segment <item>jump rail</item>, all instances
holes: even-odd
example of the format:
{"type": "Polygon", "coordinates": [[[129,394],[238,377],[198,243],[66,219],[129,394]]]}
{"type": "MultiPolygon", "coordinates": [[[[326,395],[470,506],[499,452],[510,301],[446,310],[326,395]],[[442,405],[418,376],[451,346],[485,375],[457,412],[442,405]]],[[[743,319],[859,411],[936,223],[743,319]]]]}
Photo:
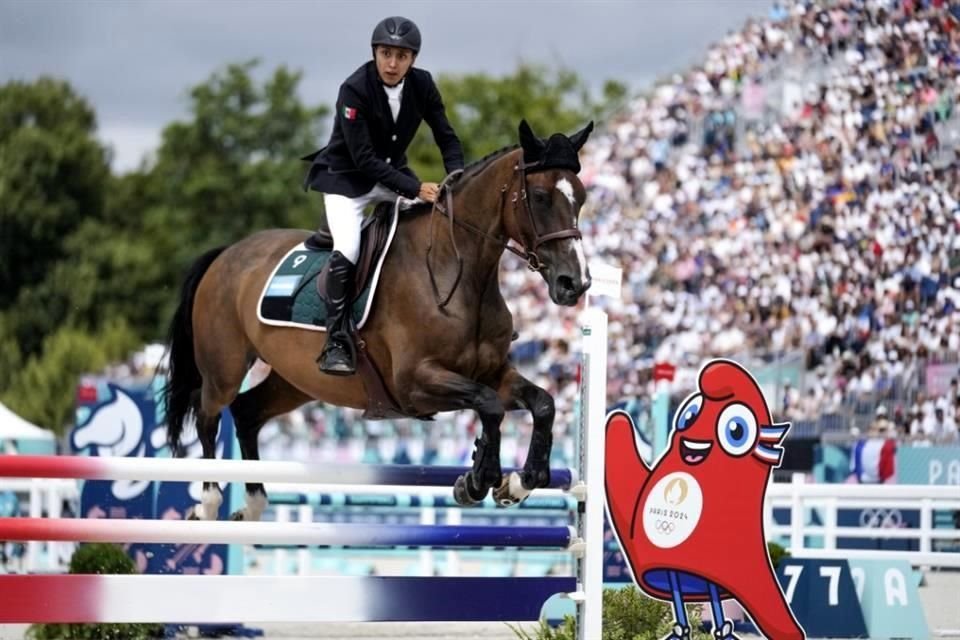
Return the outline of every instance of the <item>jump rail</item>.
{"type": "Polygon", "coordinates": [[[189,544],[253,544],[351,546],[521,547],[544,548],[567,548],[577,539],[574,527],[392,525],[256,522],[42,518],[0,518],[0,541],[55,541],[168,543],[189,544]]]}
{"type": "Polygon", "coordinates": [[[577,583],[573,577],[517,578],[300,577],[231,576],[103,575],[13,576],[0,576],[0,623],[70,622],[75,623],[118,622],[194,623],[287,622],[450,621],[537,620],[544,602],[555,594],[574,592],[577,583]]]}
{"type": "MultiPolygon", "coordinates": [[[[352,465],[262,461],[150,458],[39,456],[0,456],[0,477],[39,478],[58,478],[84,480],[121,480],[288,483],[355,485],[395,485],[429,487],[452,487],[459,476],[470,469],[464,467],[399,465],[352,465]]],[[[552,469],[549,488],[570,490],[579,480],[573,469],[552,469]]],[[[504,469],[505,475],[518,469],[504,469]]]]}

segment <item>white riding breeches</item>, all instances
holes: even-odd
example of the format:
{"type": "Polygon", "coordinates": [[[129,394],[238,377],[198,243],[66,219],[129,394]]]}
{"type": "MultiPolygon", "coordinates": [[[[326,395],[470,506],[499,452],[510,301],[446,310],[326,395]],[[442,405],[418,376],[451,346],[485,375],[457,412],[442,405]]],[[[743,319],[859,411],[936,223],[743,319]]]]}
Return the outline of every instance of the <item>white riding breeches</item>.
{"type": "Polygon", "coordinates": [[[384,202],[395,202],[399,197],[402,210],[418,203],[421,199],[410,200],[402,197],[392,190],[378,183],[370,192],[354,198],[333,194],[323,194],[328,226],[334,241],[334,249],[355,264],[359,256],[361,233],[364,210],[368,205],[384,202]]]}

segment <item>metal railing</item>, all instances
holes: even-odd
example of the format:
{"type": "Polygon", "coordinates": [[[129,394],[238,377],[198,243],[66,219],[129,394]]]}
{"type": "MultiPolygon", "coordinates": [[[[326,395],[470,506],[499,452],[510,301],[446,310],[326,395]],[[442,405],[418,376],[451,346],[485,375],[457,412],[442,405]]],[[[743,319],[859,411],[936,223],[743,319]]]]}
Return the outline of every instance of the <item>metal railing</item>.
{"type": "Polygon", "coordinates": [[[806,484],[803,474],[795,474],[791,483],[770,484],[764,509],[765,531],[768,538],[783,536],[789,540],[788,549],[793,557],[840,558],[863,558],[905,560],[916,566],[960,568],[960,552],[939,550],[945,541],[955,543],[954,547],[960,549],[960,529],[935,526],[935,513],[944,511],[951,512],[960,510],[960,487],[945,485],[908,485],[806,484]],[[865,510],[877,513],[883,509],[885,514],[919,512],[919,526],[907,526],[903,517],[880,518],[857,526],[841,526],[838,522],[842,510],[865,510]],[[914,550],[866,549],[844,548],[837,542],[841,539],[870,539],[880,541],[905,540],[913,542],[914,550]],[[786,507],[790,513],[790,524],[776,524],[772,510],[786,507]],[[812,524],[814,514],[821,524],[812,524]]]}

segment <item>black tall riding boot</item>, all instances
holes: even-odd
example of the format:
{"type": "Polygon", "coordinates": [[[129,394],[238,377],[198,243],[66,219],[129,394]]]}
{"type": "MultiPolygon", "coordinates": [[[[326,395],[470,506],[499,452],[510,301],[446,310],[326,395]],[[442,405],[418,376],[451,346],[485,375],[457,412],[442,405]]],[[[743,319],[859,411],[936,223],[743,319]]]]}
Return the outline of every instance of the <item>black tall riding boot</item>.
{"type": "Polygon", "coordinates": [[[334,251],[330,257],[325,284],[326,293],[325,297],[327,316],[326,321],[327,341],[322,353],[318,358],[319,367],[321,372],[333,375],[353,375],[356,370],[356,352],[350,329],[350,318],[355,265],[338,251],[334,251]]]}

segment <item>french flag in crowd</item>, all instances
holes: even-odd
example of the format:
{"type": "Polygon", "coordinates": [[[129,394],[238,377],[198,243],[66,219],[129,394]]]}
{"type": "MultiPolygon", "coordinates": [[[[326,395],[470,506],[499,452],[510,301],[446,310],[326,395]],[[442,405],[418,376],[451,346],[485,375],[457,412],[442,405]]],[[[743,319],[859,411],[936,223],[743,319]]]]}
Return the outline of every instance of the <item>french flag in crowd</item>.
{"type": "Polygon", "coordinates": [[[857,441],[853,449],[851,457],[851,479],[863,484],[874,484],[895,482],[895,468],[896,440],[884,438],[870,438],[857,441]]]}

